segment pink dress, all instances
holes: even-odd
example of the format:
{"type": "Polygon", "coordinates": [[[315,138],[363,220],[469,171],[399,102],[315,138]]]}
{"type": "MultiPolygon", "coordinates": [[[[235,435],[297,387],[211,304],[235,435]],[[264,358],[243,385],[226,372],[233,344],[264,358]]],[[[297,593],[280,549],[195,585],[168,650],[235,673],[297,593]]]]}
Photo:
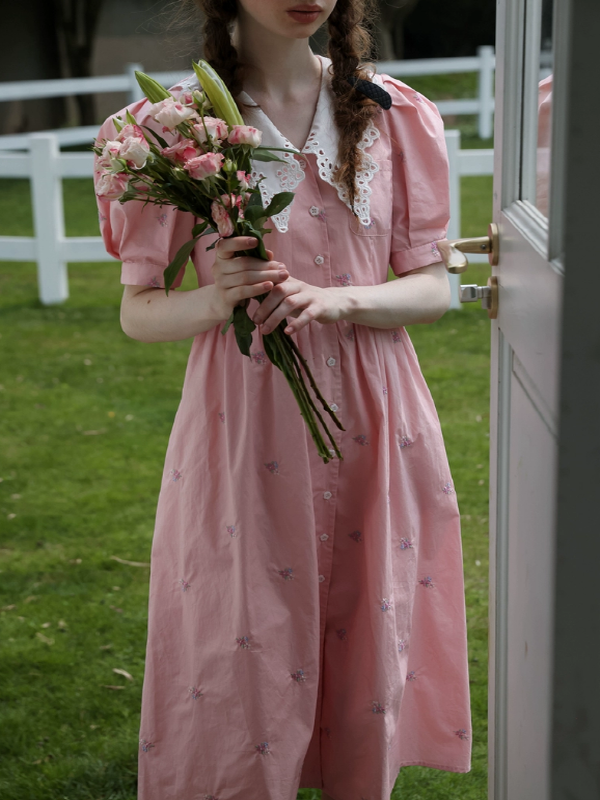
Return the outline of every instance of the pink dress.
{"type": "MultiPolygon", "coordinates": [[[[220,325],[193,339],[181,399],[168,446],[152,547],[147,650],[139,740],[139,800],[295,800],[299,787],[322,788],[337,800],[388,800],[402,765],[421,765],[454,772],[469,772],[471,745],[466,626],[459,513],[437,414],[407,331],[378,329],[345,322],[327,325],[311,323],[295,336],[324,394],[343,422],[345,433],[333,428],[344,458],[323,465],[282,374],[268,362],[257,330],[249,359],[239,353],[232,330],[223,337],[220,325]]],[[[385,284],[389,263],[397,275],[441,260],[435,242],[445,237],[449,217],[448,170],[442,122],[434,104],[401,82],[383,75],[379,79],[393,98],[392,109],[380,113],[363,141],[367,167],[361,178],[360,223],[350,212],[329,173],[332,142],[329,78],[325,69],[312,131],[301,158],[292,156],[268,176],[297,192],[288,217],[283,213],[266,243],[296,278],[321,287],[385,284]]],[[[162,271],[189,234],[195,219],[171,208],[100,202],[101,229],[109,252],[122,261],[122,284],[162,286],[162,271]]],[[[213,252],[204,252],[205,238],[192,255],[200,287],[212,283],[213,252]]],[[[284,140],[261,111],[251,110],[246,117],[263,129],[267,145],[284,140]]],[[[128,107],[141,123],[153,125],[143,100],[128,107]]],[[[114,130],[108,119],[98,138],[113,138],[114,130]]]]}

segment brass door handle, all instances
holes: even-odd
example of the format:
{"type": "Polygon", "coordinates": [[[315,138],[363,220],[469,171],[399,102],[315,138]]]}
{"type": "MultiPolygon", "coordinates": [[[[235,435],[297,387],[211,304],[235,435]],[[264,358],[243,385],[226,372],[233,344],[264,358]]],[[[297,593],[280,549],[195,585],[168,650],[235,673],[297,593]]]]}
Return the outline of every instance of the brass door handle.
{"type": "Polygon", "coordinates": [[[498,226],[493,222],[488,225],[488,235],[483,237],[461,239],[449,241],[441,241],[436,243],[446,267],[447,271],[453,274],[458,274],[466,271],[469,262],[463,253],[487,253],[489,261],[491,266],[497,266],[499,258],[499,239],[498,226]]]}

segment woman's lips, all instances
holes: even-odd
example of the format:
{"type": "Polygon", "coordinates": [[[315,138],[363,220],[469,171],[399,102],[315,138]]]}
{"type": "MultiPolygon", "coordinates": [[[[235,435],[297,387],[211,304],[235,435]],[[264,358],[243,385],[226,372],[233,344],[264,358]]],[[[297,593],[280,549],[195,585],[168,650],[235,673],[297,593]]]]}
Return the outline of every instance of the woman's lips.
{"type": "Polygon", "coordinates": [[[321,8],[318,7],[313,11],[292,9],[287,11],[287,14],[293,19],[298,22],[306,24],[316,21],[321,12],[321,8]]]}

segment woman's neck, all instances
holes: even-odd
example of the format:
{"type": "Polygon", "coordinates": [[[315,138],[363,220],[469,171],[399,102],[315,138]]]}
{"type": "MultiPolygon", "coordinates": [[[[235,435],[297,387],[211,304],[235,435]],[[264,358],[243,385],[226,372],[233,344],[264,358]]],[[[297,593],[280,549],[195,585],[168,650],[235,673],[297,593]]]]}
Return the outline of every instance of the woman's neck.
{"type": "Polygon", "coordinates": [[[320,81],[321,66],[318,59],[312,52],[307,38],[296,39],[278,36],[266,30],[242,12],[236,22],[233,38],[240,60],[246,65],[244,81],[244,89],[250,96],[267,94],[277,102],[284,104],[298,98],[320,81]]]}

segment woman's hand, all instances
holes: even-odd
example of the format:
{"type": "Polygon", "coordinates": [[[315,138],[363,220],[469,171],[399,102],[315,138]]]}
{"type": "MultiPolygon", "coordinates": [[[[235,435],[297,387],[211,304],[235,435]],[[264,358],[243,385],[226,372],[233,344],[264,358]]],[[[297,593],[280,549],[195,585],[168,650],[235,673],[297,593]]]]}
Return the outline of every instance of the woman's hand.
{"type": "MultiPolygon", "coordinates": [[[[235,256],[236,252],[251,249],[258,244],[256,237],[241,237],[220,238],[215,248],[216,257],[212,269],[214,284],[212,303],[215,318],[225,320],[229,318],[235,306],[248,299],[267,292],[288,278],[289,274],[284,265],[272,260],[268,262],[249,256],[235,256]]],[[[268,258],[273,259],[273,251],[267,250],[268,258]]]]}
{"type": "Polygon", "coordinates": [[[343,318],[343,301],[346,296],[341,288],[333,287],[317,287],[291,277],[275,285],[253,316],[253,321],[261,326],[260,330],[263,335],[272,332],[285,317],[297,318],[284,329],[287,334],[296,333],[311,321],[327,324],[336,322],[343,318]]]}

